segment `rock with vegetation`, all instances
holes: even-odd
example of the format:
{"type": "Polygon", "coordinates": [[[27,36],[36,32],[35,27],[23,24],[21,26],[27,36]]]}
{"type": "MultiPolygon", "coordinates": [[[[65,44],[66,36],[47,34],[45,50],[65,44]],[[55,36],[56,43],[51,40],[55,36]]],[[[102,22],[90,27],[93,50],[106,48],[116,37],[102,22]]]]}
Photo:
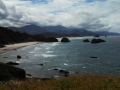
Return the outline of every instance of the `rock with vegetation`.
{"type": "Polygon", "coordinates": [[[61,42],[70,42],[70,41],[67,37],[63,37],[61,40],[61,42]]]}
{"type": "Polygon", "coordinates": [[[0,81],[5,81],[13,79],[25,79],[26,78],[26,74],[24,70],[10,65],[5,64],[0,62],[0,81]]]}
{"type": "Polygon", "coordinates": [[[84,40],[82,41],[84,42],[91,42],[87,39],[86,39],[84,40]]]}
{"type": "Polygon", "coordinates": [[[94,43],[92,44],[96,43],[107,42],[105,40],[99,39],[92,39],[91,43],[94,43]]]}
{"type": "Polygon", "coordinates": [[[49,37],[42,35],[34,35],[34,37],[36,41],[47,42],[58,42],[58,39],[54,37],[49,37]]]}
{"type": "Polygon", "coordinates": [[[59,40],[54,37],[46,37],[45,40],[45,42],[59,42],[57,41],[59,40]]]}

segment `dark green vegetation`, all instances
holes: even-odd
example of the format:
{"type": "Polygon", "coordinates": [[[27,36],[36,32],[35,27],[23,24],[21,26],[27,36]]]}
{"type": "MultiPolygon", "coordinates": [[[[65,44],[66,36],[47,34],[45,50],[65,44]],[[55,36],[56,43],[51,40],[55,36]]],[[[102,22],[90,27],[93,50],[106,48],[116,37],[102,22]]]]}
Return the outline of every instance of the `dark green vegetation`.
{"type": "Polygon", "coordinates": [[[24,75],[26,75],[24,70],[16,67],[5,64],[0,62],[0,81],[6,81],[12,79],[25,79],[26,76],[24,75]]]}
{"type": "Polygon", "coordinates": [[[19,43],[24,42],[38,41],[49,42],[58,42],[58,40],[54,37],[47,37],[43,35],[30,35],[26,33],[17,31],[13,31],[9,29],[4,27],[0,27],[0,47],[4,47],[4,45],[9,44],[19,43]]]}
{"type": "Polygon", "coordinates": [[[64,78],[59,78],[56,80],[48,80],[34,79],[22,80],[15,80],[7,82],[4,84],[0,84],[0,90],[120,90],[120,77],[104,76],[87,75],[83,75],[81,76],[75,76],[64,78]]]}
{"type": "Polygon", "coordinates": [[[1,45],[4,44],[2,45],[7,44],[11,44],[18,43],[22,42],[33,41],[32,37],[29,35],[25,33],[21,33],[17,31],[13,31],[3,27],[0,27],[0,43],[1,45]]]}

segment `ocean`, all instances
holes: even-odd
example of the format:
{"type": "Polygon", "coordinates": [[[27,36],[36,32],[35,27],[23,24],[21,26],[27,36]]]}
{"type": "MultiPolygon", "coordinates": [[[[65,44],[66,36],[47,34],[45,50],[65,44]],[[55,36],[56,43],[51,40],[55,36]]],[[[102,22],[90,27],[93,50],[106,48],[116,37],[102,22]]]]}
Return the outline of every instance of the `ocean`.
{"type": "MultiPolygon", "coordinates": [[[[120,75],[120,37],[113,37],[107,36],[109,37],[98,37],[105,40],[106,40],[106,42],[97,44],[91,44],[90,42],[86,43],[82,41],[87,38],[87,39],[91,40],[94,38],[92,37],[73,37],[69,38],[71,42],[67,43],[56,42],[52,43],[48,43],[40,42],[39,44],[25,47],[15,50],[5,53],[0,55],[0,62],[2,62],[6,63],[10,61],[15,62],[21,64],[16,66],[25,70],[27,74],[31,74],[33,78],[34,77],[46,78],[55,77],[64,77],[64,74],[59,72],[59,70],[62,70],[69,71],[69,75],[82,75],[86,74],[105,75],[120,75]],[[21,59],[17,59],[17,55],[23,56],[22,57],[21,59]],[[89,58],[92,56],[96,57],[98,58],[89,58]],[[4,58],[4,57],[8,57],[9,58],[4,58]]],[[[59,37],[59,41],[61,40],[59,37]]]]}

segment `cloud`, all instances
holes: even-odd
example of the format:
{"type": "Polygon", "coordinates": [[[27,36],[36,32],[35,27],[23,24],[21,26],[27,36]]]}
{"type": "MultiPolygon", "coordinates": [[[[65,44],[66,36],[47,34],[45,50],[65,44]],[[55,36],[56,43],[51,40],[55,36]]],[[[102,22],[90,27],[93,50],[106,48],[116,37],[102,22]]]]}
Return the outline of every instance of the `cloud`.
{"type": "Polygon", "coordinates": [[[11,3],[11,0],[0,0],[0,16],[1,22],[0,20],[0,25],[9,26],[22,26],[28,24],[36,24],[42,26],[47,26],[54,25],[52,26],[58,25],[62,25],[68,27],[84,28],[86,29],[95,31],[100,30],[107,30],[111,31],[120,32],[119,30],[120,26],[119,27],[120,21],[119,17],[120,15],[119,9],[120,7],[120,1],[118,0],[13,0],[11,3]]]}
{"type": "Polygon", "coordinates": [[[7,13],[6,7],[4,3],[0,0],[0,19],[4,19],[6,17],[7,13]]]}

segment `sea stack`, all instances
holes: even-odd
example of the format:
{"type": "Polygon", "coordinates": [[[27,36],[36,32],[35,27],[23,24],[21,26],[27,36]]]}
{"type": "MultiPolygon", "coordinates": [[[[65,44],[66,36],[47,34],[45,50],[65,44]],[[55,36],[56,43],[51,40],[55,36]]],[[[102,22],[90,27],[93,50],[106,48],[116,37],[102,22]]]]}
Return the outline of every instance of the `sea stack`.
{"type": "Polygon", "coordinates": [[[61,39],[61,42],[70,42],[70,40],[68,38],[64,37],[61,39]]]}

